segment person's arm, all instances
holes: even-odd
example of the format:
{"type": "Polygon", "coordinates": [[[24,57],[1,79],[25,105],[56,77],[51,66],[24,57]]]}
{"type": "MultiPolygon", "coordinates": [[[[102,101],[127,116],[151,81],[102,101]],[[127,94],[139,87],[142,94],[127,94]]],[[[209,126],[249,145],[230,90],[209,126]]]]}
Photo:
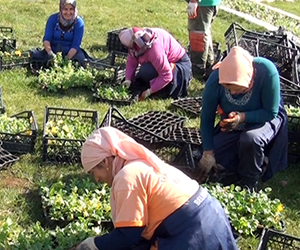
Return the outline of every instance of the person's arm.
{"type": "Polygon", "coordinates": [[[280,81],[279,74],[275,65],[271,61],[264,59],[259,59],[263,65],[260,67],[265,67],[265,71],[261,71],[262,76],[257,76],[256,79],[263,81],[262,84],[260,99],[261,98],[262,105],[261,109],[253,111],[248,111],[244,112],[245,116],[245,122],[252,123],[259,123],[269,121],[276,117],[277,113],[278,115],[280,100],[280,81]]]}
{"type": "Polygon", "coordinates": [[[138,64],[138,59],[133,56],[129,53],[127,59],[126,63],[125,80],[130,80],[132,83],[134,80],[135,74],[138,64]]]}
{"type": "Polygon", "coordinates": [[[45,50],[48,54],[52,52],[51,43],[53,38],[53,34],[57,20],[57,14],[54,14],[50,16],[47,21],[44,33],[43,41],[43,45],[45,50]]]}
{"type": "Polygon", "coordinates": [[[163,88],[172,81],[173,77],[172,68],[170,62],[169,62],[164,50],[160,45],[155,43],[153,47],[148,51],[149,60],[157,72],[158,76],[150,81],[150,83],[151,93],[155,93],[163,88]]]}
{"type": "Polygon", "coordinates": [[[71,49],[69,51],[67,55],[67,58],[70,59],[74,57],[81,45],[84,33],[84,21],[79,15],[78,17],[74,27],[74,33],[73,40],[71,45],[71,49]]]}
{"type": "Polygon", "coordinates": [[[142,239],[141,235],[144,229],[144,227],[125,227],[123,228],[117,228],[112,231],[108,234],[99,237],[95,237],[95,244],[98,249],[129,249],[130,247],[135,245],[142,239]]]}
{"type": "Polygon", "coordinates": [[[218,76],[218,70],[214,70],[206,83],[202,98],[201,121],[200,127],[203,146],[204,151],[207,151],[207,153],[213,155],[213,137],[214,133],[215,119],[217,107],[219,103],[219,99],[218,95],[220,87],[218,76]]]}

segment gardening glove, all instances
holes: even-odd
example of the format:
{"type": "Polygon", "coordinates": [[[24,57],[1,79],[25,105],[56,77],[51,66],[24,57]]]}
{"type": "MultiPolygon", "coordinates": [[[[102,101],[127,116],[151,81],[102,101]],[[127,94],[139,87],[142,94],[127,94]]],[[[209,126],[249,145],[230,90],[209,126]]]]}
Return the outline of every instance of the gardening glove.
{"type": "Polygon", "coordinates": [[[139,101],[143,101],[144,100],[151,95],[151,89],[150,88],[146,90],[142,92],[142,93],[139,98],[139,101]]]}
{"type": "Polygon", "coordinates": [[[240,124],[244,122],[245,118],[245,114],[237,112],[231,112],[230,114],[229,112],[228,118],[224,119],[220,122],[221,130],[221,131],[226,132],[230,132],[236,129],[239,125],[240,124]]]}
{"type": "Polygon", "coordinates": [[[98,249],[95,244],[95,237],[90,237],[86,239],[79,244],[76,248],[76,250],[98,250],[98,249]]]}
{"type": "Polygon", "coordinates": [[[56,58],[56,55],[51,49],[48,53],[49,59],[52,60],[56,58]]]}
{"type": "Polygon", "coordinates": [[[216,169],[218,168],[214,155],[206,152],[204,152],[198,164],[198,166],[199,182],[202,183],[206,181],[212,168],[216,169]]]}
{"type": "Polygon", "coordinates": [[[132,82],[130,81],[132,80],[126,80],[122,82],[122,84],[129,88],[132,82]]]}
{"type": "Polygon", "coordinates": [[[188,16],[191,19],[193,19],[197,17],[198,3],[198,1],[196,0],[190,0],[188,4],[187,10],[188,16]]]}

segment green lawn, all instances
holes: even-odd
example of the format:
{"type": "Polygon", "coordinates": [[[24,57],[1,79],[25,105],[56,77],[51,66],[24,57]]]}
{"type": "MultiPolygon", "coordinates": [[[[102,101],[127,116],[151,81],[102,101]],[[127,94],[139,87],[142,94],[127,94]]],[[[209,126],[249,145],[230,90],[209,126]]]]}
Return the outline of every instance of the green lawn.
{"type": "Polygon", "coordinates": [[[263,2],[263,3],[268,5],[279,9],[293,14],[299,16],[300,10],[300,1],[298,0],[294,0],[293,2],[289,2],[280,0],[278,1],[279,0],[272,2],[263,2]]]}
{"type": "MultiPolygon", "coordinates": [[[[70,90],[60,94],[50,94],[38,88],[35,83],[36,77],[28,76],[25,69],[0,72],[0,85],[2,89],[4,102],[9,116],[27,110],[33,110],[36,116],[38,125],[38,139],[33,154],[22,155],[17,163],[7,169],[0,170],[0,225],[9,217],[23,229],[29,228],[38,221],[44,221],[38,189],[40,180],[58,179],[60,175],[80,174],[83,172],[80,166],[42,164],[42,132],[45,106],[54,107],[97,110],[101,122],[109,107],[106,103],[94,103],[90,91],[80,89],[70,90]]],[[[91,0],[87,1],[78,1],[78,8],[85,21],[85,34],[82,45],[93,57],[102,58],[108,54],[105,48],[106,44],[107,32],[114,29],[133,26],[154,26],[166,28],[186,47],[188,43],[186,2],[182,0],[176,0],[171,3],[155,0],[150,2],[143,0],[134,2],[129,0],[117,1],[101,0],[103,1],[91,0]]],[[[27,0],[19,1],[1,0],[1,17],[0,26],[13,27],[16,35],[18,49],[25,50],[41,46],[44,28],[47,17],[52,13],[58,10],[58,3],[51,0],[27,0]]],[[[272,180],[261,185],[273,187],[273,197],[280,198],[285,206],[284,217],[288,233],[300,237],[300,219],[299,215],[300,199],[300,165],[292,165],[285,171],[276,175],[272,180]]],[[[227,13],[220,11],[213,25],[213,40],[222,44],[222,50],[225,50],[224,33],[232,22],[238,22],[244,27],[251,30],[262,30],[262,28],[227,13]]],[[[127,118],[133,117],[152,110],[170,110],[171,100],[147,100],[147,101],[118,109],[127,118]]],[[[240,249],[256,249],[259,239],[246,237],[239,240],[240,249]]],[[[193,79],[189,95],[194,96],[199,95],[203,88],[203,83],[193,79]]],[[[186,125],[192,127],[199,127],[199,118],[195,119],[187,117],[186,125]]]]}

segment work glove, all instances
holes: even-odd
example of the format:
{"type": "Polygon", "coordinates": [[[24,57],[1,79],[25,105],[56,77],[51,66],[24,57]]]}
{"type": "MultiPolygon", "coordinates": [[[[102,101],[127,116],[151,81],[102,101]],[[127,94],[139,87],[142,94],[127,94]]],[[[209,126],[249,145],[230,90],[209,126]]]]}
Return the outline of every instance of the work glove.
{"type": "Polygon", "coordinates": [[[196,0],[190,0],[188,4],[187,9],[188,17],[191,19],[193,19],[197,17],[198,3],[198,1],[196,0]]]}
{"type": "Polygon", "coordinates": [[[142,92],[142,93],[139,98],[139,101],[142,101],[149,97],[151,94],[151,89],[150,88],[146,90],[142,92]]]}
{"type": "Polygon", "coordinates": [[[94,240],[95,242],[95,237],[90,237],[86,239],[79,244],[75,249],[78,250],[98,250],[98,248],[96,246],[94,240]]]}
{"type": "Polygon", "coordinates": [[[122,82],[122,84],[129,88],[132,82],[130,81],[132,80],[126,80],[122,82]]]}
{"type": "Polygon", "coordinates": [[[220,124],[221,130],[221,131],[226,132],[230,132],[238,128],[239,125],[244,122],[245,118],[245,116],[243,113],[235,112],[231,112],[230,114],[229,112],[228,118],[221,120],[220,124]]]}
{"type": "Polygon", "coordinates": [[[50,60],[54,60],[56,57],[56,55],[51,49],[48,53],[49,58],[50,60]]]}
{"type": "Polygon", "coordinates": [[[202,183],[206,181],[209,176],[210,171],[214,168],[214,169],[218,169],[214,155],[212,154],[206,153],[205,150],[198,164],[198,175],[199,175],[197,179],[198,179],[200,183],[202,183]]]}

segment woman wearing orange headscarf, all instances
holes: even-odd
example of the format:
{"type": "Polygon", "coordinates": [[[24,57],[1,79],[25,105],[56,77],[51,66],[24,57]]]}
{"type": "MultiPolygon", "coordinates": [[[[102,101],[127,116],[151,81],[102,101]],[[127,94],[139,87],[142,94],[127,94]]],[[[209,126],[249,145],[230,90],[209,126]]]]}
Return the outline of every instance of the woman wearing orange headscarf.
{"type": "Polygon", "coordinates": [[[201,132],[204,151],[199,164],[201,181],[205,181],[210,170],[219,162],[226,170],[226,175],[231,177],[222,180],[224,184],[234,183],[251,189],[256,188],[260,177],[265,181],[269,179],[278,171],[287,167],[287,115],[280,94],[280,84],[279,75],[275,65],[267,59],[259,57],[254,58],[243,48],[237,46],[232,48],[223,61],[214,66],[214,70],[206,83],[205,89],[203,94],[201,118],[201,132]],[[217,109],[221,110],[221,121],[215,129],[214,126],[217,109]]]}
{"type": "Polygon", "coordinates": [[[223,249],[232,250],[237,249],[231,230],[230,224],[220,203],[209,195],[206,189],[200,187],[196,181],[191,179],[181,171],[167,164],[146,148],[120,131],[112,127],[105,127],[97,130],[87,139],[82,148],[81,158],[83,166],[86,172],[92,173],[96,181],[106,182],[111,188],[111,205],[114,230],[105,235],[88,238],[77,247],[78,250],[89,249],[150,249],[152,242],[156,242],[159,249],[186,249],[195,250],[204,249],[208,250],[223,249]]]}

